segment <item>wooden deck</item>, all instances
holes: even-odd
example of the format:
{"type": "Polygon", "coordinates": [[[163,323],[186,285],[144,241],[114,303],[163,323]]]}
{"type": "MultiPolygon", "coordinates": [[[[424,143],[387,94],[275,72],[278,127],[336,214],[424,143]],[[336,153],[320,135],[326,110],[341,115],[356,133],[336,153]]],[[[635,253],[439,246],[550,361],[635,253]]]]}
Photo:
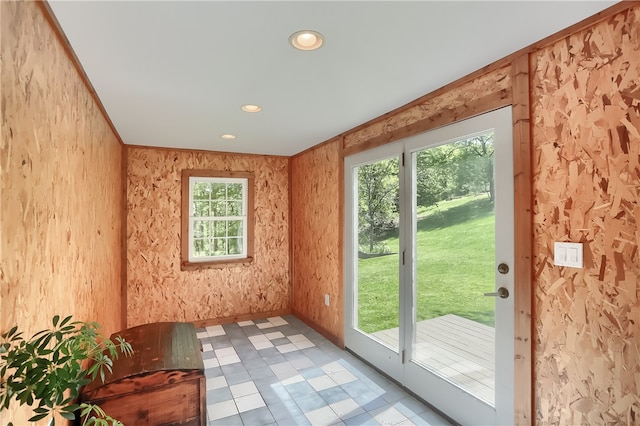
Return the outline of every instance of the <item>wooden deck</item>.
{"type": "MultiPolygon", "coordinates": [[[[414,353],[410,360],[423,366],[489,403],[494,405],[495,399],[495,332],[494,328],[451,314],[417,323],[417,342],[414,346],[414,353]]],[[[371,333],[373,336],[391,347],[398,348],[398,328],[371,333]]]]}

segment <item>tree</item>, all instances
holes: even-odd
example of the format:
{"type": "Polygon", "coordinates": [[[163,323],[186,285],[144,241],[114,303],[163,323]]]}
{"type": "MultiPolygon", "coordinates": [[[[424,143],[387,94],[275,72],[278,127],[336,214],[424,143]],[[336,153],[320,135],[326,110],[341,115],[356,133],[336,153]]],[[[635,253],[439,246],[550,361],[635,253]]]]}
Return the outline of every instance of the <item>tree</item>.
{"type": "Polygon", "coordinates": [[[451,160],[456,156],[456,146],[448,144],[424,150],[417,153],[416,164],[417,205],[427,207],[437,204],[437,202],[447,199],[454,195],[457,171],[457,163],[451,160]]]}
{"type": "Polygon", "coordinates": [[[424,207],[428,207],[450,198],[469,194],[471,192],[488,192],[490,200],[493,201],[494,197],[493,158],[494,154],[493,133],[482,134],[468,139],[426,149],[417,153],[416,166],[417,204],[424,207]]]}
{"type": "MultiPolygon", "coordinates": [[[[416,154],[416,193],[418,206],[429,207],[441,201],[474,193],[488,192],[490,200],[494,201],[493,155],[494,157],[493,133],[488,133],[422,150],[416,154]]],[[[358,167],[358,220],[359,246],[366,246],[370,254],[387,231],[397,226],[399,195],[399,162],[396,157],[358,167]]]]}
{"type": "Polygon", "coordinates": [[[492,132],[486,134],[477,136],[458,142],[462,150],[462,159],[465,163],[466,181],[472,184],[472,188],[475,190],[488,192],[490,200],[494,201],[495,194],[494,171],[493,163],[494,155],[494,136],[492,132]]]}
{"type": "Polygon", "coordinates": [[[399,181],[398,177],[399,169],[399,163],[397,157],[361,166],[358,169],[358,202],[359,244],[368,246],[369,252],[373,252],[375,246],[384,232],[397,226],[397,222],[399,181]]]}

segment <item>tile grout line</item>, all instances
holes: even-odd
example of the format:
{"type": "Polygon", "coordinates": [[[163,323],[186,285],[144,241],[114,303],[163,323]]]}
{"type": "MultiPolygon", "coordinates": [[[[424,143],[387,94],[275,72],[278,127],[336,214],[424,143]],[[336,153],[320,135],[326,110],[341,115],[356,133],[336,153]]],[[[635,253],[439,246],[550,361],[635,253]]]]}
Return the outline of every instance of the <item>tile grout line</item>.
{"type": "Polygon", "coordinates": [[[295,317],[279,317],[214,326],[198,329],[197,334],[202,343],[207,387],[207,424],[261,425],[322,424],[403,424],[440,425],[450,424],[423,404],[380,375],[371,378],[372,370],[355,357],[336,347],[295,317]],[[385,396],[396,401],[386,401],[385,396]]]}

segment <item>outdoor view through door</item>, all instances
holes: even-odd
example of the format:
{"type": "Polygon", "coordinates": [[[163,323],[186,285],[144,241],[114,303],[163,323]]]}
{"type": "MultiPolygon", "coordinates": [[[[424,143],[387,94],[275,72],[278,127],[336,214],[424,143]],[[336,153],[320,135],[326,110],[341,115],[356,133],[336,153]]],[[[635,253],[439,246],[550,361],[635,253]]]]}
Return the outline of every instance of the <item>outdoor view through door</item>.
{"type": "Polygon", "coordinates": [[[495,389],[494,363],[495,349],[495,300],[483,294],[493,292],[495,280],[494,265],[495,261],[494,242],[495,231],[494,190],[494,137],[492,131],[411,153],[416,177],[412,213],[412,227],[415,232],[414,244],[416,308],[412,360],[447,379],[493,406],[495,389]]]}
{"type": "MultiPolygon", "coordinates": [[[[426,137],[420,135],[384,148],[377,156],[374,152],[346,159],[346,185],[353,185],[347,192],[346,273],[347,307],[346,345],[460,423],[500,423],[513,420],[513,297],[512,273],[508,271],[513,259],[513,184],[510,131],[504,133],[473,118],[459,129],[442,130],[426,137]]],[[[509,130],[511,113],[509,108],[502,115],[509,130]]]]}
{"type": "Polygon", "coordinates": [[[357,168],[358,196],[358,305],[357,323],[360,330],[376,336],[383,331],[387,334],[379,339],[398,353],[399,341],[398,327],[399,321],[399,254],[399,237],[398,233],[399,217],[398,203],[399,199],[399,161],[397,157],[363,165],[357,168]]]}

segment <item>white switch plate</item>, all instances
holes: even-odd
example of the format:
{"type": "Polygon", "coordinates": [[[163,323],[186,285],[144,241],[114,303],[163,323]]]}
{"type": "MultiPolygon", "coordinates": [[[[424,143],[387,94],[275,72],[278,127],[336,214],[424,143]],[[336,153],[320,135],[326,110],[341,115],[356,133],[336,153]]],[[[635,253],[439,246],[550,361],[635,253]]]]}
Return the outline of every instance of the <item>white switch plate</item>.
{"type": "Polygon", "coordinates": [[[583,268],[583,247],[582,243],[554,242],[554,264],[557,266],[565,266],[577,268],[583,268]]]}
{"type": "Polygon", "coordinates": [[[329,294],[325,294],[324,297],[325,305],[328,306],[330,305],[330,301],[329,294]]]}

